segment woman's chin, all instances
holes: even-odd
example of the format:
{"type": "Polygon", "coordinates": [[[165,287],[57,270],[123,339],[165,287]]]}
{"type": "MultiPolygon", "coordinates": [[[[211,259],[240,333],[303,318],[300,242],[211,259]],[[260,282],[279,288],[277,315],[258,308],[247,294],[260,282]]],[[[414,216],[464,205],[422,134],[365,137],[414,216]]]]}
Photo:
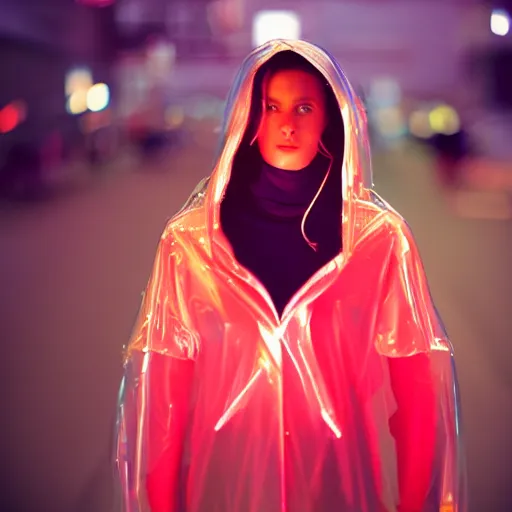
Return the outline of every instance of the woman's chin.
{"type": "Polygon", "coordinates": [[[303,169],[311,163],[312,159],[297,158],[297,155],[286,155],[282,156],[277,156],[279,157],[265,159],[266,163],[272,166],[283,170],[290,171],[298,171],[303,169]]]}

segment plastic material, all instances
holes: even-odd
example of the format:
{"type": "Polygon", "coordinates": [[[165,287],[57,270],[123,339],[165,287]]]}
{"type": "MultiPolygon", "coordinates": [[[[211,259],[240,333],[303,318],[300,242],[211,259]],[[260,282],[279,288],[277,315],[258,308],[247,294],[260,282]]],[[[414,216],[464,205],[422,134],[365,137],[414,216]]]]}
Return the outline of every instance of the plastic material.
{"type": "Polygon", "coordinates": [[[352,88],[331,55],[306,42],[273,41],[254,51],[243,63],[229,97],[219,153],[211,177],[202,182],[183,209],[170,220],[162,236],[137,323],[127,349],[118,410],[116,459],[126,512],[318,512],[466,511],[463,467],[460,441],[458,393],[452,349],[432,302],[416,245],[404,219],[373,192],[365,114],[352,88]],[[232,161],[247,126],[254,74],[276,52],[291,49],[306,58],[322,72],[336,94],[346,129],[343,169],[343,252],[319,271],[292,297],[280,319],[263,285],[237,263],[219,225],[219,206],[230,177],[232,161]]]}

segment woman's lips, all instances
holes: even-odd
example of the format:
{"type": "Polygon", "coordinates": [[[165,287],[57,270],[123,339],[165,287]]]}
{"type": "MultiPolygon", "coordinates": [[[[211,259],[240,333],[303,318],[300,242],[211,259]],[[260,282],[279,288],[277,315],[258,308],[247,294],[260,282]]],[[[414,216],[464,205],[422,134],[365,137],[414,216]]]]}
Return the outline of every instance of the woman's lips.
{"type": "Polygon", "coordinates": [[[292,152],[297,150],[298,148],[297,146],[287,145],[278,145],[277,148],[281,151],[288,152],[292,152]]]}

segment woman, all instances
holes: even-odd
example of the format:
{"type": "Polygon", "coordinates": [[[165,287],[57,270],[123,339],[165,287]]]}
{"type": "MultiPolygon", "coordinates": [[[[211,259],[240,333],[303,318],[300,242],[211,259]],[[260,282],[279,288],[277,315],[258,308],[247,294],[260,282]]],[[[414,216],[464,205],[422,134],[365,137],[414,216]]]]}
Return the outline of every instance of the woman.
{"type": "Polygon", "coordinates": [[[458,432],[458,401],[451,347],[434,309],[413,237],[402,218],[372,191],[365,116],[353,91],[334,59],[319,47],[300,41],[273,41],[252,52],[244,62],[229,96],[218,159],[211,177],[203,182],[182,210],[170,220],[162,236],[140,314],[127,352],[118,419],[118,463],[127,511],[246,512],[390,511],[465,510],[458,432]]]}

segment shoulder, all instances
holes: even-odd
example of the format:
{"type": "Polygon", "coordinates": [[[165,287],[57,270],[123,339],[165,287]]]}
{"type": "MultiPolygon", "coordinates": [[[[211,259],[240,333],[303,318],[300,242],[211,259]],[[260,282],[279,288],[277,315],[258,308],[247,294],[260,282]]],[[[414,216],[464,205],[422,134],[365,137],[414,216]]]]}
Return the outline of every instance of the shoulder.
{"type": "Polygon", "coordinates": [[[396,250],[403,251],[415,244],[412,230],[402,215],[380,196],[371,189],[367,201],[361,202],[358,215],[361,219],[357,221],[362,233],[367,234],[372,233],[385,243],[396,250]]]}
{"type": "Polygon", "coordinates": [[[161,236],[162,241],[172,244],[177,241],[181,241],[191,235],[199,236],[203,236],[206,229],[206,208],[205,203],[206,191],[211,177],[206,177],[197,185],[181,209],[168,220],[161,236]]]}

